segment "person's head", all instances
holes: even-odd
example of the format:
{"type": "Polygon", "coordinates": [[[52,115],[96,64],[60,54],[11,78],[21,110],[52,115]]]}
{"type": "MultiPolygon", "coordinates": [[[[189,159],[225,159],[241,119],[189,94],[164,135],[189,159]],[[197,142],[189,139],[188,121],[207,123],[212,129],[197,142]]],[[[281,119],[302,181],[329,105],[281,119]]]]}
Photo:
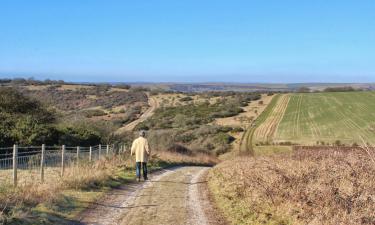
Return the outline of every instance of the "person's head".
{"type": "Polygon", "coordinates": [[[141,130],[139,133],[140,138],[141,137],[145,137],[146,133],[144,130],[141,130]]]}

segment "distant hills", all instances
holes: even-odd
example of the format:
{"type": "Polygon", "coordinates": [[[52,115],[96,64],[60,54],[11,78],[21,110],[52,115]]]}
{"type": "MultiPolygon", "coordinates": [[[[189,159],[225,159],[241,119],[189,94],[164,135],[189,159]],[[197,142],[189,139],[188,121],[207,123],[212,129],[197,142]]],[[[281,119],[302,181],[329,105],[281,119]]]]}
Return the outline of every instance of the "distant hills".
{"type": "Polygon", "coordinates": [[[297,83],[283,84],[261,83],[129,83],[133,86],[139,86],[152,89],[160,89],[168,91],[185,92],[194,92],[217,91],[237,91],[241,92],[258,91],[276,91],[285,92],[296,91],[301,88],[304,87],[308,88],[312,91],[322,91],[329,87],[335,88],[340,87],[353,87],[354,89],[369,90],[375,90],[375,83],[297,83]]]}
{"type": "Polygon", "coordinates": [[[31,78],[27,79],[22,78],[8,79],[4,78],[0,80],[0,85],[44,85],[48,84],[53,85],[71,84],[82,85],[94,85],[92,86],[101,85],[128,86],[147,88],[151,90],[158,90],[178,92],[196,92],[219,91],[253,92],[260,91],[287,92],[291,92],[296,91],[302,88],[307,88],[311,91],[322,91],[328,88],[353,87],[353,89],[368,90],[375,90],[375,83],[234,83],[217,82],[195,83],[161,82],[160,83],[152,82],[103,82],[99,83],[89,82],[67,82],[60,80],[50,80],[48,79],[43,81],[35,80],[31,78]]]}

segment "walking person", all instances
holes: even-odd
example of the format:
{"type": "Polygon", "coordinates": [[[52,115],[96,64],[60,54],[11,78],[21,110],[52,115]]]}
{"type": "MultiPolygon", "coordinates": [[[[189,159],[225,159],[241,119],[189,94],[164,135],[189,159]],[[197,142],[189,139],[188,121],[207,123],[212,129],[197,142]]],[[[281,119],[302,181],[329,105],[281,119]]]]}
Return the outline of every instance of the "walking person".
{"type": "Polygon", "coordinates": [[[145,131],[140,131],[139,136],[138,138],[133,141],[131,149],[131,155],[135,154],[136,158],[136,174],[138,182],[140,181],[141,175],[141,168],[143,172],[143,176],[144,180],[147,180],[147,164],[148,156],[150,156],[150,149],[149,144],[146,138],[145,137],[145,131]]]}

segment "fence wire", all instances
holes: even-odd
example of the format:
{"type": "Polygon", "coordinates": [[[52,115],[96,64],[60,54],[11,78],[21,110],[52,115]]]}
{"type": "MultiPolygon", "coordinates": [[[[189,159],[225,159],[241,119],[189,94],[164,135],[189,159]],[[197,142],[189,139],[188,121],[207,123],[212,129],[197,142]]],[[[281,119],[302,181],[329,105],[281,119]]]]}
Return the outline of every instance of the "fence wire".
{"type": "Polygon", "coordinates": [[[115,153],[114,146],[100,145],[90,147],[86,146],[44,146],[44,153],[41,146],[16,146],[16,155],[14,155],[14,147],[0,147],[0,185],[9,183],[26,184],[33,182],[40,182],[44,176],[47,179],[61,177],[63,169],[75,166],[92,163],[106,157],[109,157],[115,153]]]}

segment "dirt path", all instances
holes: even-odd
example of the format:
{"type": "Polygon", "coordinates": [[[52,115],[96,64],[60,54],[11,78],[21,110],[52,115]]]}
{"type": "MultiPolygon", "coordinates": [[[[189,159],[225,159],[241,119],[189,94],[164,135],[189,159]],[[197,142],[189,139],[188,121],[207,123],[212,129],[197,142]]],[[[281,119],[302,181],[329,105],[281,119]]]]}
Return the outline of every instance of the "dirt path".
{"type": "Polygon", "coordinates": [[[159,104],[155,98],[153,97],[148,96],[148,103],[150,107],[136,120],[135,120],[128,124],[120,128],[115,132],[117,133],[121,133],[125,131],[131,131],[140,123],[144,121],[148,118],[153,115],[154,111],[159,107],[159,104]]]}
{"type": "Polygon", "coordinates": [[[176,225],[180,224],[197,225],[224,224],[216,220],[214,215],[210,214],[209,209],[211,205],[207,195],[202,195],[201,190],[206,183],[204,174],[208,171],[209,167],[179,167],[174,169],[164,170],[159,172],[151,177],[150,181],[125,185],[119,189],[113,191],[101,202],[93,205],[93,207],[85,212],[80,220],[81,224],[119,224],[146,225],[150,224],[176,225]]]}

